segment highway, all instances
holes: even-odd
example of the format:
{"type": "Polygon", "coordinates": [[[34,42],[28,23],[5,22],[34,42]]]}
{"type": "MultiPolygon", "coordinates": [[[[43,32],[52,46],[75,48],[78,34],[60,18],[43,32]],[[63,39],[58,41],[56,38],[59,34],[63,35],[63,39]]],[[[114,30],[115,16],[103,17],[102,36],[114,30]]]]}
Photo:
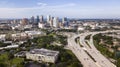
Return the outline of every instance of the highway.
{"type": "Polygon", "coordinates": [[[94,45],[93,40],[93,36],[100,33],[114,32],[118,32],[120,30],[111,30],[113,31],[109,30],[109,31],[105,31],[95,32],[83,33],[78,35],[74,35],[74,36],[68,38],[68,46],[71,51],[72,49],[72,51],[78,59],[83,65],[83,67],[117,67],[111,62],[97,50],[94,45]],[[86,41],[89,43],[86,43],[85,37],[89,35],[91,35],[90,40],[91,41],[86,41]],[[75,40],[77,38],[79,37],[79,43],[76,43],[75,40]],[[81,44],[82,46],[83,47],[80,46],[81,44]]]}
{"type": "Polygon", "coordinates": [[[81,63],[85,65],[82,66],[87,67],[97,67],[97,66],[91,58],[87,55],[83,49],[83,48],[80,47],[78,43],[77,45],[76,42],[75,43],[74,38],[69,38],[68,43],[69,41],[69,47],[76,56],[77,57],[80,62],[81,60],[81,63]]]}

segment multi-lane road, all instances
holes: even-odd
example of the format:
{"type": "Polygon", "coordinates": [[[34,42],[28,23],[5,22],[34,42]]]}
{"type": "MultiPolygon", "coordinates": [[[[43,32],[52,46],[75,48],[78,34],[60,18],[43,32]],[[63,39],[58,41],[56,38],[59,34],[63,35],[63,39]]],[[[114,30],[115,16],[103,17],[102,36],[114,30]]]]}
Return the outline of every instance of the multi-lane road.
{"type": "Polygon", "coordinates": [[[113,30],[111,31],[105,31],[95,32],[83,33],[78,35],[74,35],[74,36],[68,38],[68,46],[71,51],[72,49],[72,51],[76,56],[81,63],[82,63],[84,67],[117,67],[111,62],[97,50],[94,45],[93,40],[93,36],[100,33],[114,32],[118,32],[119,31],[120,32],[119,30],[113,30]],[[91,35],[90,40],[86,42],[85,37],[89,35],[91,35]],[[75,40],[77,38],[79,37],[79,43],[76,43],[75,40]]]}

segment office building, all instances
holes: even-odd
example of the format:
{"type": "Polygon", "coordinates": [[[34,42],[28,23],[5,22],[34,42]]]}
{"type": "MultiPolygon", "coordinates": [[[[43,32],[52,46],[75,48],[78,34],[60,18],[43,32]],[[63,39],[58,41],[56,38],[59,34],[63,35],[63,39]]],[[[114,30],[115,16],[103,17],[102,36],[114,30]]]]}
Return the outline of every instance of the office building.
{"type": "Polygon", "coordinates": [[[47,17],[47,23],[49,23],[50,25],[51,17],[49,14],[47,17]]]}
{"type": "Polygon", "coordinates": [[[39,16],[37,16],[36,21],[36,23],[39,23],[40,21],[39,16]]]}
{"type": "Polygon", "coordinates": [[[52,26],[53,28],[53,20],[52,18],[49,22],[51,28],[52,26]]]}
{"type": "Polygon", "coordinates": [[[69,23],[66,17],[65,16],[62,20],[62,23],[64,27],[68,27],[69,25],[69,23]]]}
{"type": "Polygon", "coordinates": [[[64,25],[67,21],[67,18],[65,16],[62,20],[62,22],[64,25]]]}
{"type": "Polygon", "coordinates": [[[54,27],[58,28],[59,26],[59,21],[58,17],[54,17],[53,22],[53,27],[54,27]]]}
{"type": "Polygon", "coordinates": [[[33,15],[30,19],[30,23],[34,23],[35,21],[35,19],[33,15]]]}
{"type": "Polygon", "coordinates": [[[50,50],[41,48],[42,49],[34,49],[29,52],[26,53],[26,58],[29,59],[40,62],[46,62],[55,63],[58,57],[59,52],[57,51],[50,50]]]}
{"type": "Polygon", "coordinates": [[[42,14],[40,17],[40,22],[43,23],[44,22],[44,18],[42,14]]]}

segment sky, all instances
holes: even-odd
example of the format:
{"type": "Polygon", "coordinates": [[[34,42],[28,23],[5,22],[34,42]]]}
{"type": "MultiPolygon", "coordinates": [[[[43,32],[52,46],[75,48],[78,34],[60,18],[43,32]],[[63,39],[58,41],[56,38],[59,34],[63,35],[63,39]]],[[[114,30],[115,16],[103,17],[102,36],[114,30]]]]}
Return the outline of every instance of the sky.
{"type": "Polygon", "coordinates": [[[60,17],[77,18],[86,18],[84,19],[89,18],[120,18],[120,0],[0,0],[0,18],[30,18],[32,16],[43,15],[45,16],[50,15],[56,17],[60,17]]]}

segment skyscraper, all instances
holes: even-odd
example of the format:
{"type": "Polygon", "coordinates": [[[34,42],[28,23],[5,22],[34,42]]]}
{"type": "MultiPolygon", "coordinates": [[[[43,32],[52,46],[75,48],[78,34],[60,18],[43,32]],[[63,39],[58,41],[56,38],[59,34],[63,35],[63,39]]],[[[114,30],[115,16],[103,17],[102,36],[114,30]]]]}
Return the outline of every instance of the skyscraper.
{"type": "Polygon", "coordinates": [[[40,21],[39,16],[37,16],[36,21],[38,24],[40,21]]]}
{"type": "Polygon", "coordinates": [[[51,24],[50,23],[51,19],[52,20],[50,15],[48,15],[47,18],[47,23],[51,24]]]}
{"type": "Polygon", "coordinates": [[[68,19],[65,17],[62,19],[63,26],[68,27],[69,25],[68,19]]]}
{"type": "Polygon", "coordinates": [[[40,22],[43,23],[44,22],[44,18],[42,14],[40,17],[40,22]]]}
{"type": "Polygon", "coordinates": [[[50,26],[53,27],[53,20],[52,18],[49,22],[50,26]]]}
{"type": "Polygon", "coordinates": [[[62,20],[62,22],[63,24],[67,22],[67,18],[65,16],[62,20]]]}
{"type": "Polygon", "coordinates": [[[30,19],[30,22],[33,23],[35,22],[35,19],[33,15],[30,19]]]}
{"type": "Polygon", "coordinates": [[[53,22],[53,27],[54,27],[58,28],[59,26],[59,21],[58,17],[54,17],[53,22]]]}

